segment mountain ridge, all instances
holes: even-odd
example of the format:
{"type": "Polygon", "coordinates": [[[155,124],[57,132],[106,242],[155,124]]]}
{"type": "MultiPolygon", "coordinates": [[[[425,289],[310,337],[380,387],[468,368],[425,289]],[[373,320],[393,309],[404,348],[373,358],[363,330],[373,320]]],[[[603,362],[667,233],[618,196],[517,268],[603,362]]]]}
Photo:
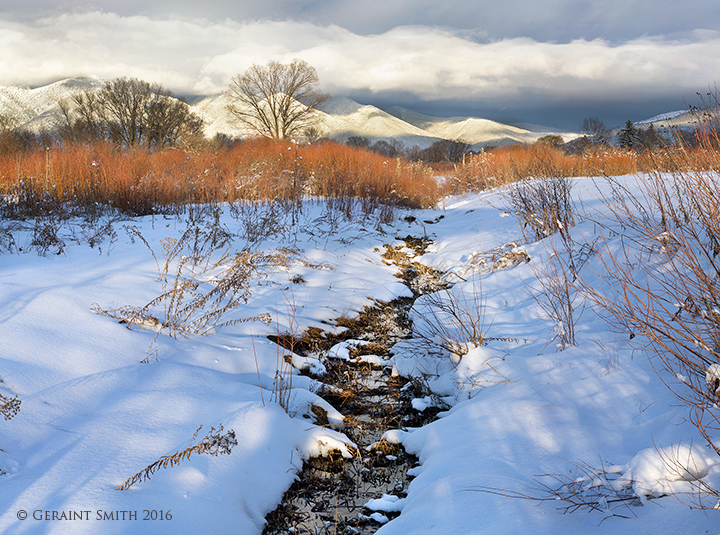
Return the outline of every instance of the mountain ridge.
{"type": "MultiPolygon", "coordinates": [[[[361,104],[345,96],[335,96],[319,112],[318,130],[321,136],[343,142],[352,136],[369,138],[370,142],[395,140],[409,147],[417,145],[423,149],[440,140],[460,141],[468,144],[474,149],[522,143],[532,143],[544,135],[561,135],[565,141],[577,138],[580,134],[537,125],[510,125],[488,119],[470,116],[438,117],[424,114],[398,106],[384,110],[372,105],[361,104]]],[[[8,113],[18,118],[22,126],[32,131],[38,131],[51,125],[62,117],[57,102],[81,91],[101,88],[104,81],[96,76],[82,76],[66,79],[35,88],[16,86],[0,86],[0,113],[8,113]]],[[[202,98],[196,97],[189,98],[191,110],[204,120],[206,137],[222,134],[238,138],[251,134],[232,117],[227,108],[232,99],[225,93],[202,98]]]]}

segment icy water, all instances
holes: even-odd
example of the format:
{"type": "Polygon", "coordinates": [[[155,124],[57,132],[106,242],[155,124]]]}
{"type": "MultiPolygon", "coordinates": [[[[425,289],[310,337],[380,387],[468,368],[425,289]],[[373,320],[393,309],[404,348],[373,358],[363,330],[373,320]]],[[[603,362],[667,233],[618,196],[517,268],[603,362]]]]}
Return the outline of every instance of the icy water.
{"type": "MultiPolygon", "coordinates": [[[[352,459],[343,459],[340,454],[307,460],[297,480],[286,493],[277,509],[268,515],[265,535],[296,533],[327,534],[373,534],[391,517],[393,513],[377,513],[364,507],[370,500],[389,495],[405,498],[410,478],[406,473],[418,462],[398,445],[388,443],[381,438],[386,430],[420,426],[435,418],[437,411],[432,409],[419,413],[412,409],[411,400],[422,395],[421,386],[392,374],[388,361],[393,345],[411,335],[411,327],[407,313],[415,299],[406,298],[387,303],[378,303],[355,320],[344,320],[348,329],[343,338],[350,349],[350,360],[328,358],[328,350],[343,339],[317,341],[318,333],[314,333],[315,342],[295,341],[293,350],[322,359],[328,371],[322,380],[325,386],[318,393],[345,416],[342,430],[358,447],[352,459]]],[[[446,287],[438,274],[413,263],[411,249],[420,255],[429,242],[406,237],[406,248],[386,247],[385,257],[402,268],[402,278],[416,296],[446,287]]],[[[327,425],[327,418],[320,409],[316,413],[316,425],[327,425]]]]}

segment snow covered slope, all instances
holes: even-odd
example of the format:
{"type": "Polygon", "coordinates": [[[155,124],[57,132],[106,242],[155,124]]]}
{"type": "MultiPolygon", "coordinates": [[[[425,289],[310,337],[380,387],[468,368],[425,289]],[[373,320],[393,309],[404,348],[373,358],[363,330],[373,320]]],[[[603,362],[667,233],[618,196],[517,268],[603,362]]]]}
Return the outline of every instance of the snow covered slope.
{"type": "MultiPolygon", "coordinates": [[[[105,221],[113,231],[91,247],[72,241],[87,230],[88,221],[73,221],[61,233],[67,244],[61,254],[5,253],[0,256],[0,394],[21,399],[19,415],[0,423],[0,531],[4,534],[131,534],[236,533],[260,535],[266,514],[275,508],[306,458],[335,448],[347,454],[348,441],[340,432],[312,423],[311,404],[327,404],[316,395],[319,382],[294,372],[288,413],[273,399],[273,380],[284,359],[267,335],[312,326],[328,330],[333,318],[352,316],[372,301],[409,295],[381,254],[383,244],[404,245],[392,236],[426,236],[434,241],[416,261],[451,272],[456,285],[440,297],[454,296],[464,315],[482,316],[483,343],[457,358],[442,351],[431,353],[407,340],[391,349],[394,372],[413,376],[433,394],[412,401],[417,409],[442,406],[441,418],[423,427],[402,427],[387,435],[420,459],[402,496],[379,496],[368,505],[395,518],[379,529],[381,535],[513,535],[531,530],[534,535],[717,533],[720,511],[690,509],[672,494],[691,501],[687,486],[701,478],[720,487],[720,461],[686,419],[688,413],[657,376],[650,351],[634,345],[593,312],[590,302],[576,303],[585,312],[577,318],[575,346],[555,347],[558,325],[541,309],[539,284],[554,257],[552,236],[536,243],[524,239],[518,219],[508,213],[502,192],[491,191],[445,201],[442,208],[403,212],[391,223],[379,223],[356,211],[333,217],[329,202],[304,202],[299,224],[253,245],[263,251],[285,247],[297,260],[253,277],[248,304],[229,313],[232,320],[270,312],[273,323],[250,322],[226,326],[207,336],[172,337],[94,313],[94,302],[107,309],[148,303],[162,292],[157,263],[137,233],[160,255],[162,240],[179,237],[191,221],[161,216],[105,221]],[[230,455],[194,455],[121,492],[115,488],[153,462],[186,448],[201,423],[200,439],[213,426],[235,431],[237,443],[230,455]],[[524,253],[532,260],[474,275],[473,267],[502,245],[524,253]],[[596,508],[563,514],[568,502],[552,499],[559,480],[539,474],[554,474],[596,508]],[[687,460],[690,443],[695,454],[687,471],[667,471],[662,456],[687,460]],[[611,487],[627,498],[617,502],[593,498],[595,490],[611,487]],[[590,477],[582,474],[583,463],[602,469],[590,477]]],[[[574,242],[620,247],[625,238],[600,200],[609,187],[602,179],[577,178],[572,195],[592,216],[569,231],[574,242]],[[597,229],[612,229],[602,241],[597,229]]],[[[226,208],[219,222],[232,236],[231,250],[241,250],[248,243],[242,219],[226,208]]],[[[417,326],[444,316],[427,312],[442,303],[426,295],[410,311],[417,326]]],[[[587,282],[602,284],[602,261],[589,253],[579,273],[587,282]]],[[[8,226],[18,246],[27,251],[34,237],[31,224],[24,232],[8,226]]],[[[627,190],[637,192],[635,177],[618,177],[627,190]]],[[[654,260],[660,270],[667,258],[658,252],[654,260]]],[[[160,303],[150,311],[162,314],[160,303]]]]}
{"type": "Polygon", "coordinates": [[[669,112],[658,115],[645,120],[639,121],[634,124],[644,126],[652,124],[656,127],[685,126],[692,126],[693,122],[692,114],[687,110],[676,110],[678,111],[669,112]]]}
{"type": "Polygon", "coordinates": [[[238,123],[232,116],[228,110],[228,107],[232,102],[228,95],[222,94],[216,96],[205,98],[191,105],[192,111],[200,117],[204,123],[205,135],[208,137],[213,137],[218,134],[223,134],[233,137],[242,137],[249,134],[249,130],[238,123]]]}
{"type": "MultiPolygon", "coordinates": [[[[366,137],[372,141],[395,139],[404,143],[408,146],[418,145],[424,148],[441,138],[406,122],[373,106],[362,105],[346,97],[335,97],[325,104],[319,113],[318,127],[322,136],[341,141],[345,141],[352,136],[366,137]]],[[[222,133],[234,136],[244,135],[248,131],[234,121],[226,107],[232,102],[226,94],[206,98],[192,106],[193,111],[204,119],[206,127],[206,135],[213,136],[218,133],[222,133]]]]}
{"type": "Polygon", "coordinates": [[[335,97],[323,109],[324,124],[330,137],[334,139],[346,140],[349,136],[364,136],[372,140],[385,139],[393,139],[403,142],[408,146],[417,145],[423,148],[442,138],[423,129],[370,105],[362,105],[346,97],[335,97]]]}
{"type": "Polygon", "coordinates": [[[26,127],[33,131],[48,127],[60,118],[60,111],[58,107],[58,102],[66,99],[79,92],[97,89],[103,86],[103,80],[97,77],[91,76],[67,79],[34,89],[24,87],[12,86],[0,87],[0,113],[7,113],[11,116],[15,117],[26,127]]]}

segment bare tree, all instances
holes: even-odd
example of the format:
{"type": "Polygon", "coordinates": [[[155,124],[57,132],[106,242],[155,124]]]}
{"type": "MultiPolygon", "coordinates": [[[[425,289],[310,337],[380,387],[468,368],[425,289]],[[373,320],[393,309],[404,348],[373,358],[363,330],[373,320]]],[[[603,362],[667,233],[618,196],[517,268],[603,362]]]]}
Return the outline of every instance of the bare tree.
{"type": "Polygon", "coordinates": [[[254,65],[240,75],[235,76],[232,80],[228,93],[233,101],[228,110],[243,124],[259,135],[275,139],[284,139],[300,133],[317,123],[317,108],[330,97],[319,90],[319,80],[316,70],[305,61],[295,58],[290,64],[282,64],[274,60],[264,66],[254,65]]]}
{"type": "Polygon", "coordinates": [[[166,91],[156,91],[146,107],[146,130],[145,134],[147,145],[160,148],[177,144],[180,140],[201,135],[203,125],[202,120],[191,112],[189,107],[185,102],[171,97],[170,93],[166,91]]]}
{"type": "Polygon", "coordinates": [[[0,153],[18,153],[30,149],[35,141],[35,136],[31,133],[22,127],[22,121],[19,116],[10,112],[0,112],[0,153]]]}
{"type": "Polygon", "coordinates": [[[117,78],[107,82],[103,88],[98,91],[88,89],[71,97],[70,101],[59,102],[59,106],[63,117],[60,131],[64,138],[74,142],[89,142],[107,138],[116,143],[130,147],[134,147],[144,145],[148,148],[161,148],[178,143],[182,138],[200,135],[203,121],[192,113],[186,103],[172,97],[172,93],[159,84],[152,84],[138,79],[117,78]]]}
{"type": "Polygon", "coordinates": [[[470,151],[470,145],[464,142],[457,140],[443,140],[434,141],[429,147],[423,151],[423,159],[427,162],[431,163],[448,162],[457,163],[463,160],[464,156],[470,151]]]}
{"type": "Polygon", "coordinates": [[[609,144],[610,129],[597,117],[588,117],[583,120],[581,127],[581,132],[587,136],[594,144],[609,144]]]}
{"type": "Polygon", "coordinates": [[[152,94],[152,89],[149,83],[138,79],[131,79],[123,77],[110,80],[100,92],[102,107],[103,118],[109,128],[110,136],[113,141],[132,147],[140,144],[146,104],[150,101],[152,94]]]}
{"type": "Polygon", "coordinates": [[[68,99],[57,102],[62,115],[62,122],[59,128],[61,137],[72,142],[93,142],[106,137],[103,120],[103,113],[101,100],[98,92],[91,89],[87,89],[73,95],[68,99]]]}

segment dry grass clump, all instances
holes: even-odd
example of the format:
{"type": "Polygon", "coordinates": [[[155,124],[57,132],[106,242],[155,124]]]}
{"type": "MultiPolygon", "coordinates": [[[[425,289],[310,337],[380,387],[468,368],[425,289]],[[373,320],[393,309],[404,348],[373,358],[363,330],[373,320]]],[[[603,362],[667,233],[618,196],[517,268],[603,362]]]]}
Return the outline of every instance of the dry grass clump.
{"type": "Polygon", "coordinates": [[[470,257],[467,263],[468,267],[466,271],[478,271],[483,274],[490,273],[495,271],[507,269],[523,263],[527,263],[531,260],[527,252],[519,248],[518,243],[512,242],[497,247],[491,250],[479,253],[473,253],[470,257]]]}
{"type": "Polygon", "coordinates": [[[161,331],[166,329],[171,336],[209,333],[216,328],[251,321],[270,321],[269,314],[247,318],[224,319],[227,313],[246,304],[251,294],[250,278],[272,267],[291,265],[297,255],[295,251],[283,249],[268,251],[245,250],[233,255],[226,251],[214,256],[228,244],[231,238],[219,222],[219,210],[209,207],[201,210],[191,209],[187,228],[179,239],[169,238],[162,241],[162,254],[160,259],[136,227],[127,227],[130,238],[142,241],[149,249],[156,262],[162,290],[159,296],[143,306],[126,306],[116,309],[106,310],[95,304],[92,308],[98,313],[109,316],[129,325],[135,324],[161,331]]]}
{"type": "Polygon", "coordinates": [[[343,317],[336,319],[336,325],[347,329],[343,336],[350,339],[368,340],[386,347],[392,345],[392,340],[402,336],[403,332],[409,328],[409,320],[402,304],[407,298],[400,298],[392,302],[375,301],[373,306],[366,306],[363,311],[353,318],[343,317]]]}
{"type": "Polygon", "coordinates": [[[422,295],[446,288],[448,284],[442,272],[413,260],[414,256],[423,255],[428,245],[433,242],[428,238],[415,238],[408,236],[402,239],[404,246],[396,246],[385,244],[385,250],[381,256],[386,259],[388,264],[394,264],[400,268],[400,272],[396,276],[402,280],[413,291],[414,295],[422,295]],[[413,251],[412,256],[403,249],[407,248],[413,251]]]}
{"type": "Polygon", "coordinates": [[[21,403],[20,399],[16,396],[9,398],[4,396],[0,393],[0,413],[4,418],[5,420],[9,420],[16,416],[19,412],[21,403]]]}
{"type": "Polygon", "coordinates": [[[556,176],[534,180],[519,181],[510,185],[506,195],[512,211],[518,218],[522,225],[522,232],[529,241],[538,241],[559,231],[566,230],[574,226],[574,209],[571,195],[572,183],[568,178],[556,176]]]}
{"type": "Polygon", "coordinates": [[[157,331],[150,348],[159,334],[164,331],[172,337],[208,334],[219,328],[252,321],[270,322],[272,318],[268,313],[247,317],[238,317],[232,313],[246,304],[252,293],[252,281],[275,269],[287,269],[297,264],[316,269],[328,269],[329,265],[313,263],[302,257],[299,251],[290,247],[267,250],[246,249],[231,255],[226,247],[232,238],[220,223],[219,208],[207,206],[201,209],[191,208],[187,228],[179,239],[166,239],[162,241],[162,253],[158,256],[136,227],[127,227],[130,238],[141,241],[147,246],[156,262],[161,290],[158,296],[142,306],[128,305],[113,309],[106,309],[94,303],[93,310],[97,313],[109,316],[129,326],[136,325],[157,331]]]}
{"type": "Polygon", "coordinates": [[[365,449],[378,455],[386,456],[389,455],[397,455],[401,448],[400,444],[388,442],[386,438],[382,437],[379,441],[372,444],[365,449]]]}
{"type": "Polygon", "coordinates": [[[366,355],[380,355],[380,356],[389,354],[389,348],[385,344],[381,344],[376,342],[372,342],[370,343],[357,346],[349,348],[349,356],[351,360],[354,360],[361,356],[366,355]]]}
{"type": "Polygon", "coordinates": [[[556,504],[558,509],[564,513],[572,513],[578,511],[594,512],[602,514],[607,518],[613,517],[626,518],[636,515],[631,507],[642,504],[641,500],[633,491],[633,482],[622,478],[621,467],[601,465],[599,469],[579,460],[573,464],[568,474],[543,474],[532,478],[536,485],[533,493],[529,493],[489,487],[473,487],[466,490],[494,494],[506,497],[541,502],[551,502],[556,504]],[[621,506],[626,514],[617,512],[621,506]]]}
{"type": "Polygon", "coordinates": [[[415,321],[413,333],[420,344],[428,353],[448,355],[454,364],[458,364],[464,355],[471,349],[485,345],[489,328],[485,321],[485,306],[480,277],[476,277],[471,280],[469,291],[464,290],[462,285],[427,295],[422,302],[415,305],[419,317],[415,321]]]}

